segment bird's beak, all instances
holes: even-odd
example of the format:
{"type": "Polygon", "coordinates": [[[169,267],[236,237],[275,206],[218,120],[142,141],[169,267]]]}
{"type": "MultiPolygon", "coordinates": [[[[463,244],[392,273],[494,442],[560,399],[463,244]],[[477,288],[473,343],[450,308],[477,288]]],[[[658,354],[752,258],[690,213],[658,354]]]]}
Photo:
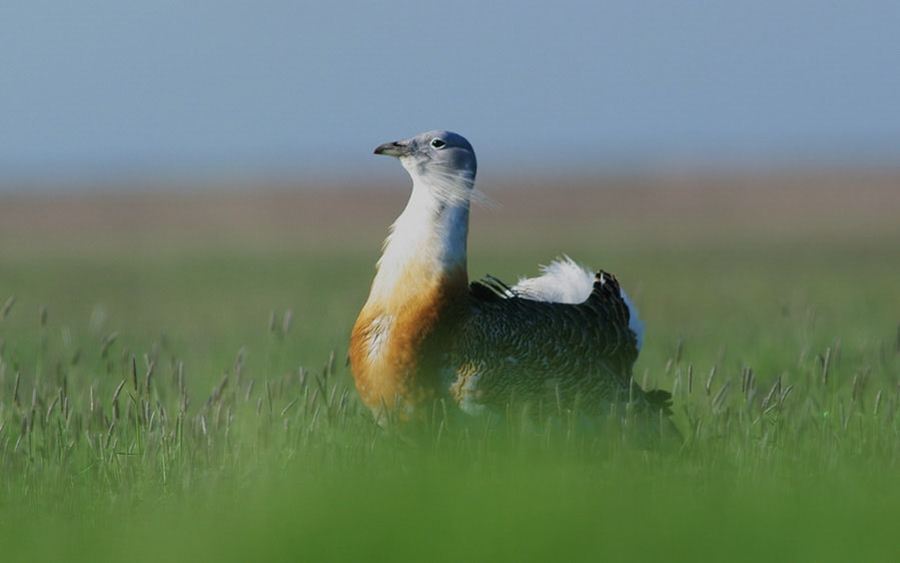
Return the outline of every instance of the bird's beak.
{"type": "Polygon", "coordinates": [[[410,143],[406,141],[397,141],[393,142],[385,143],[379,146],[374,150],[374,154],[379,155],[384,155],[398,157],[406,156],[412,154],[412,147],[410,143]]]}

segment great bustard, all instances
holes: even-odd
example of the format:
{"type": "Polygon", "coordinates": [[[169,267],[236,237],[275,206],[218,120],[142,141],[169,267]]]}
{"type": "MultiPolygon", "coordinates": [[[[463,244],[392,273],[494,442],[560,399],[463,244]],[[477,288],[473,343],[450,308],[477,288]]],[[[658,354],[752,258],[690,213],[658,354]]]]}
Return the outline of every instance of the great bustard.
{"type": "Polygon", "coordinates": [[[437,399],[448,399],[472,415],[486,409],[501,411],[512,401],[571,406],[576,402],[586,412],[601,412],[612,404],[634,403],[645,413],[666,412],[668,394],[660,391],[645,392],[632,381],[632,368],[641,345],[642,326],[633,307],[614,276],[601,271],[595,275],[566,258],[548,265],[541,277],[523,280],[511,288],[493,279],[469,284],[467,270],[467,239],[470,207],[476,172],[476,157],[468,140],[449,131],[429,131],[406,140],[383,144],[375,149],[375,154],[397,157],[414,180],[408,205],[390,228],[368,298],[353,328],[350,346],[351,369],[362,400],[377,416],[385,407],[408,419],[437,399]]]}

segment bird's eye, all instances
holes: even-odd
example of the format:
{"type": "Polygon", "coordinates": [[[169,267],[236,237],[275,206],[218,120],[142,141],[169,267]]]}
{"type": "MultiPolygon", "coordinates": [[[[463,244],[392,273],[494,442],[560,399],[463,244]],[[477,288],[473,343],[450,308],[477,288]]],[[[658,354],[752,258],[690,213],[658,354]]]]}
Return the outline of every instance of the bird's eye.
{"type": "Polygon", "coordinates": [[[431,146],[435,148],[441,148],[445,146],[446,145],[445,141],[442,140],[438,138],[436,138],[431,141],[431,146]]]}

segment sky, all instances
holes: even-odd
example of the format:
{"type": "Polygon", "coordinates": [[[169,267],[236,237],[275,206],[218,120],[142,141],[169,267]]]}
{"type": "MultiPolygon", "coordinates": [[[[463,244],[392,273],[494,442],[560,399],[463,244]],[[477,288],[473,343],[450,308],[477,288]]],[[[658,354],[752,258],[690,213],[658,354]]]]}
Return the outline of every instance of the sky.
{"type": "Polygon", "coordinates": [[[360,176],[383,173],[371,150],[378,144],[437,128],[454,130],[470,139],[478,154],[480,171],[530,173],[706,167],[805,167],[817,165],[894,166],[900,159],[900,2],[759,0],[752,2],[527,2],[499,1],[373,2],[101,0],[33,0],[0,3],[0,184],[77,181],[121,177],[219,178],[265,176],[360,176]]]}

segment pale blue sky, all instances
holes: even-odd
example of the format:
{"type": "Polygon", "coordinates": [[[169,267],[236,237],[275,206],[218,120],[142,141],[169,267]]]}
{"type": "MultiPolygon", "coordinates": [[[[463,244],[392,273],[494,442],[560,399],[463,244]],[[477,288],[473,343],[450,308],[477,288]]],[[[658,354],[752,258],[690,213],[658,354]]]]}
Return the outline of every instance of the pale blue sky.
{"type": "Polygon", "coordinates": [[[110,0],[27,0],[0,5],[0,179],[101,178],[118,175],[208,176],[320,174],[337,165],[343,175],[380,174],[385,168],[370,153],[377,144],[434,128],[449,128],[469,137],[478,152],[482,171],[601,170],[663,167],[801,165],[833,162],[872,165],[900,163],[900,1],[841,2],[765,0],[750,2],[425,2],[349,2],[110,0]]]}

